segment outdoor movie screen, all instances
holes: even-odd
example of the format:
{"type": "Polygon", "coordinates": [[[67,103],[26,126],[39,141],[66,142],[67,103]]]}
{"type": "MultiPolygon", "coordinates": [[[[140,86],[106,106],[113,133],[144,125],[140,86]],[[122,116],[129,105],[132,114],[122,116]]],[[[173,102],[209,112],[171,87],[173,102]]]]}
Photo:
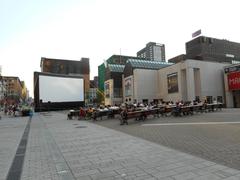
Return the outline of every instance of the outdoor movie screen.
{"type": "Polygon", "coordinates": [[[64,77],[48,76],[44,75],[40,75],[39,78],[39,99],[44,103],[51,101],[49,102],[71,102],[84,101],[84,82],[82,78],[64,77]]]}

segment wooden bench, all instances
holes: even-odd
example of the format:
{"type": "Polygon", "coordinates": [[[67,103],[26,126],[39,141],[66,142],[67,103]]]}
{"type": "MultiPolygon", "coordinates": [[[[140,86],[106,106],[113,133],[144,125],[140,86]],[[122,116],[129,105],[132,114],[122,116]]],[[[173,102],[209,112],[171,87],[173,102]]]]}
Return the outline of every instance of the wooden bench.
{"type": "Polygon", "coordinates": [[[183,115],[193,115],[193,106],[183,106],[179,109],[181,109],[181,112],[179,112],[183,115]]]}
{"type": "Polygon", "coordinates": [[[97,110],[98,111],[94,111],[92,114],[92,118],[93,120],[97,120],[99,117],[102,121],[102,117],[107,116],[108,118],[110,113],[111,115],[111,111],[109,110],[105,110],[101,111],[97,110]]]}
{"type": "Polygon", "coordinates": [[[209,104],[205,105],[208,107],[206,107],[209,113],[210,112],[214,112],[216,110],[222,110],[223,104],[221,103],[212,103],[214,104],[209,104]]]}
{"type": "Polygon", "coordinates": [[[147,116],[152,115],[155,117],[159,117],[160,112],[160,108],[156,108],[152,109],[139,111],[127,112],[127,114],[126,115],[122,114],[121,115],[121,125],[126,124],[128,124],[128,120],[131,119],[135,119],[137,121],[142,121],[146,120],[147,116]]]}
{"type": "Polygon", "coordinates": [[[164,107],[163,116],[164,114],[167,118],[168,115],[172,115],[172,112],[174,107],[164,107]]]}
{"type": "Polygon", "coordinates": [[[147,110],[146,109],[145,115],[147,116],[152,115],[154,117],[159,117],[159,114],[163,114],[162,113],[164,109],[162,108],[155,108],[147,110]]]}
{"type": "Polygon", "coordinates": [[[203,113],[204,112],[204,108],[203,104],[199,104],[191,106],[193,107],[193,112],[199,113],[199,112],[203,113]]]}
{"type": "Polygon", "coordinates": [[[143,114],[143,112],[141,111],[136,111],[132,112],[128,112],[125,114],[121,113],[120,124],[121,125],[128,124],[128,120],[131,119],[140,120],[142,118],[143,114]]]}

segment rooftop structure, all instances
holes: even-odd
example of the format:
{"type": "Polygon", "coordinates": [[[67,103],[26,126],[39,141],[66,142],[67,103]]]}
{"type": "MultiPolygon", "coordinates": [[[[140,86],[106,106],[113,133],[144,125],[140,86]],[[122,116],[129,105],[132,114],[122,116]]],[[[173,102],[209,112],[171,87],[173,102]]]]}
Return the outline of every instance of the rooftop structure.
{"type": "Polygon", "coordinates": [[[172,63],[170,63],[159,61],[150,61],[139,59],[129,59],[127,62],[127,63],[124,70],[124,76],[126,77],[133,74],[133,70],[136,69],[149,69],[156,70],[172,65],[172,63]]]}
{"type": "Polygon", "coordinates": [[[186,43],[186,53],[187,59],[193,59],[205,61],[212,61],[224,63],[232,63],[232,61],[236,61],[235,62],[240,60],[240,43],[230,41],[223,39],[218,39],[210,37],[202,36],[200,36],[186,43]]]}

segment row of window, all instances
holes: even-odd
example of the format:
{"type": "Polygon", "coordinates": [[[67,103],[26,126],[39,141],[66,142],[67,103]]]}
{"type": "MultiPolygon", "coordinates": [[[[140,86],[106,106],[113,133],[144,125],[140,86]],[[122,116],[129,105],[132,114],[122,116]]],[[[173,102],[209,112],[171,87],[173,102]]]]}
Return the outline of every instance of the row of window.
{"type": "MultiPolygon", "coordinates": [[[[207,103],[211,104],[212,103],[216,102],[223,103],[223,97],[221,96],[214,97],[212,96],[206,96],[206,99],[207,103]]],[[[198,100],[196,101],[200,100],[199,97],[200,96],[196,96],[195,100],[198,100]]]]}

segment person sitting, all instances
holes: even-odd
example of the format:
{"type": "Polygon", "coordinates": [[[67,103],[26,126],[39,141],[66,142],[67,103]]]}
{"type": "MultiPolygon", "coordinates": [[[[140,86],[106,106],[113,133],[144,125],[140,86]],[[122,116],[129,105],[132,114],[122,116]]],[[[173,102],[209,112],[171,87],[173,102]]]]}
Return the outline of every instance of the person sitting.
{"type": "Polygon", "coordinates": [[[107,106],[102,106],[100,109],[100,111],[108,111],[109,110],[107,106]]]}
{"type": "Polygon", "coordinates": [[[213,100],[213,104],[217,104],[218,103],[215,97],[213,100]]]}
{"type": "Polygon", "coordinates": [[[214,98],[213,101],[214,106],[213,104],[211,110],[212,111],[216,110],[214,109],[218,107],[217,106],[218,103],[216,98],[214,98]]]}
{"type": "Polygon", "coordinates": [[[83,119],[85,119],[86,115],[86,112],[85,111],[81,106],[79,112],[79,116],[78,120],[83,119]]]}
{"type": "Polygon", "coordinates": [[[97,121],[98,114],[97,110],[94,110],[92,114],[92,117],[93,121],[97,121]]]}
{"type": "Polygon", "coordinates": [[[208,104],[207,100],[205,99],[203,104],[203,108],[205,111],[206,112],[207,112],[208,104]]]}
{"type": "Polygon", "coordinates": [[[94,108],[90,107],[87,112],[87,117],[90,118],[92,117],[93,109],[94,108]]]}
{"type": "Polygon", "coordinates": [[[176,108],[175,106],[173,110],[174,116],[181,116],[181,108],[179,103],[177,101],[176,106],[176,108]]]}

